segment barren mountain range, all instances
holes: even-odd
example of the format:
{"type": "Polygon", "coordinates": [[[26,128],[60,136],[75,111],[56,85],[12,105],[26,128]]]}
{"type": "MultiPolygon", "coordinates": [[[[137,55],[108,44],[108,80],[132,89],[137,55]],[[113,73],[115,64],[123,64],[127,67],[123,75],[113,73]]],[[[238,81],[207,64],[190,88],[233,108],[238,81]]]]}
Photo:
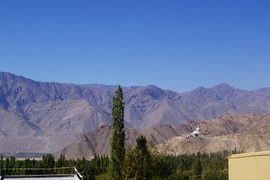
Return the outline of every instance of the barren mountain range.
{"type": "MultiPolygon", "coordinates": [[[[226,115],[216,119],[192,122],[174,127],[169,126],[171,125],[162,125],[155,127],[140,129],[137,130],[133,129],[126,129],[126,142],[127,146],[134,146],[136,143],[135,139],[141,134],[145,136],[154,145],[158,152],[175,155],[188,153],[205,152],[216,152],[226,150],[233,150],[237,149],[239,151],[250,152],[261,151],[270,149],[270,113],[266,114],[226,115]],[[204,135],[194,138],[187,138],[186,135],[193,131],[199,125],[204,135]]],[[[95,154],[100,155],[109,155],[110,150],[111,126],[106,125],[96,129],[80,138],[62,150],[56,153],[55,156],[58,157],[62,154],[68,159],[81,158],[91,159],[95,154]]]]}
{"type": "MultiPolygon", "coordinates": [[[[72,142],[76,139],[103,125],[111,125],[111,114],[112,98],[115,92],[117,86],[101,85],[96,84],[88,85],[81,85],[41,82],[36,81],[9,73],[4,72],[0,72],[0,152],[41,152],[52,153],[58,151],[72,142]]],[[[226,84],[221,84],[208,89],[201,87],[189,92],[183,93],[179,93],[168,90],[163,90],[155,86],[149,86],[123,87],[125,106],[125,127],[139,129],[143,128],[152,128],[160,126],[170,128],[192,121],[213,119],[227,114],[266,113],[270,111],[270,88],[266,88],[253,91],[247,91],[234,88],[226,84]]]]}

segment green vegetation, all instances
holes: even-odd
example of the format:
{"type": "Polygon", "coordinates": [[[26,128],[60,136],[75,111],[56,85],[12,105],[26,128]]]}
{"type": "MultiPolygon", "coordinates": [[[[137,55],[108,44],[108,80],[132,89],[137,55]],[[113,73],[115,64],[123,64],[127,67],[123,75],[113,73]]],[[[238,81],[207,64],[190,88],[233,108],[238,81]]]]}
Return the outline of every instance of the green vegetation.
{"type": "MultiPolygon", "coordinates": [[[[123,173],[122,179],[133,179],[174,180],[228,180],[228,167],[227,156],[234,152],[229,152],[227,151],[207,154],[205,153],[189,154],[175,156],[169,155],[158,154],[149,146],[145,146],[145,138],[140,136],[137,140],[137,144],[135,148],[127,148],[123,164],[122,175],[123,173]]],[[[1,156],[0,163],[1,175],[31,175],[54,174],[73,174],[74,170],[73,167],[76,167],[83,176],[85,180],[104,179],[111,179],[110,163],[109,156],[96,156],[90,161],[85,159],[67,160],[63,155],[56,161],[52,155],[44,155],[41,160],[30,159],[18,160],[12,156],[6,159],[1,156]]]]}
{"type": "Polygon", "coordinates": [[[7,158],[5,159],[1,154],[0,165],[0,176],[9,175],[30,175],[63,174],[75,174],[74,167],[76,167],[80,173],[84,176],[84,179],[88,180],[95,179],[95,176],[98,175],[103,174],[108,172],[109,160],[108,156],[95,156],[91,161],[84,159],[86,158],[74,160],[67,160],[62,154],[58,160],[55,160],[51,154],[43,155],[41,160],[30,159],[18,160],[13,156],[7,158]]]}
{"type": "Polygon", "coordinates": [[[139,136],[136,140],[136,145],[135,149],[128,148],[124,161],[124,165],[123,170],[125,178],[133,178],[143,180],[151,179],[153,175],[152,168],[148,168],[152,166],[152,159],[150,151],[148,150],[146,137],[142,136],[139,136]]]}
{"type": "Polygon", "coordinates": [[[112,138],[111,143],[110,164],[112,179],[118,180],[122,179],[122,175],[123,163],[125,155],[125,140],[124,119],[124,110],[123,95],[122,90],[120,86],[118,86],[118,88],[116,92],[116,96],[113,97],[112,116],[112,138]]]}

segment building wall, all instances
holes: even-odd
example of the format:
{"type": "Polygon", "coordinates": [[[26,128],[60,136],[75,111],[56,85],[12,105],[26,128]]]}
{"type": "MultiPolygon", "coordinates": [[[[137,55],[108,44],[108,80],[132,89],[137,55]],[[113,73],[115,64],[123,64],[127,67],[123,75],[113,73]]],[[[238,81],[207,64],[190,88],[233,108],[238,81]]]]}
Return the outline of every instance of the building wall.
{"type": "Polygon", "coordinates": [[[229,157],[229,180],[270,180],[270,151],[267,151],[263,152],[247,153],[243,154],[233,155],[229,157]]]}

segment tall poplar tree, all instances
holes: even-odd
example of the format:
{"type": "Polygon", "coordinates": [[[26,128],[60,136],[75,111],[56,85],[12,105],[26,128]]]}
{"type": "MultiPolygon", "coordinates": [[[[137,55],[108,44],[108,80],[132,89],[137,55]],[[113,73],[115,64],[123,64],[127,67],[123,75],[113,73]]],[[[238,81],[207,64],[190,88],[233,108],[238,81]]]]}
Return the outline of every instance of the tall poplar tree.
{"type": "Polygon", "coordinates": [[[147,180],[152,179],[152,171],[151,173],[152,168],[151,167],[152,163],[150,151],[148,149],[147,145],[147,141],[145,137],[141,135],[136,139],[136,140],[135,155],[138,162],[137,170],[136,174],[135,179],[142,180],[147,180]]]}
{"type": "Polygon", "coordinates": [[[116,94],[113,98],[112,117],[112,137],[111,142],[110,163],[111,173],[112,179],[118,180],[122,179],[122,170],[123,162],[125,154],[125,140],[124,119],[124,111],[123,94],[122,90],[120,86],[118,86],[118,90],[117,88],[116,94]]]}

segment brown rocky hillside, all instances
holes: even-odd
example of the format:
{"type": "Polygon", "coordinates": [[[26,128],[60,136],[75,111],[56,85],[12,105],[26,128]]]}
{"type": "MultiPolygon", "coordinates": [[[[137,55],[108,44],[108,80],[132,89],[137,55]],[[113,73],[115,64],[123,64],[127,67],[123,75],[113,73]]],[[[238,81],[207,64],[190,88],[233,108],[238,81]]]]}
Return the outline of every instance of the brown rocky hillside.
{"type": "MultiPolygon", "coordinates": [[[[158,151],[163,153],[177,155],[177,154],[202,152],[214,152],[226,150],[235,150],[246,152],[252,152],[270,150],[270,139],[269,141],[270,133],[269,129],[270,127],[270,114],[265,115],[252,115],[238,116],[233,120],[225,120],[221,118],[221,119],[217,121],[224,121],[220,125],[222,124],[222,126],[217,126],[216,122],[209,121],[203,124],[202,129],[206,129],[210,133],[201,137],[195,138],[187,138],[183,136],[174,137],[169,139],[165,142],[157,145],[158,151]]],[[[232,117],[225,117],[226,119],[232,117]]]]}
{"type": "MultiPolygon", "coordinates": [[[[146,136],[148,140],[155,144],[158,151],[162,153],[171,154],[177,154],[201,152],[213,152],[227,150],[233,150],[235,149],[247,152],[269,150],[270,146],[270,139],[269,141],[270,133],[269,129],[270,127],[270,114],[260,115],[250,114],[248,115],[227,115],[217,119],[206,121],[191,122],[174,128],[169,125],[165,125],[156,127],[137,130],[131,129],[126,129],[126,141],[128,145],[134,146],[136,137],[140,134],[146,136]],[[193,131],[198,125],[206,135],[196,138],[186,138],[186,135],[193,131]]],[[[59,157],[60,154],[64,154],[68,158],[80,158],[84,157],[90,160],[95,154],[100,155],[109,155],[111,131],[111,126],[102,126],[79,139],[73,142],[73,143],[57,153],[55,157],[59,157]]]]}

